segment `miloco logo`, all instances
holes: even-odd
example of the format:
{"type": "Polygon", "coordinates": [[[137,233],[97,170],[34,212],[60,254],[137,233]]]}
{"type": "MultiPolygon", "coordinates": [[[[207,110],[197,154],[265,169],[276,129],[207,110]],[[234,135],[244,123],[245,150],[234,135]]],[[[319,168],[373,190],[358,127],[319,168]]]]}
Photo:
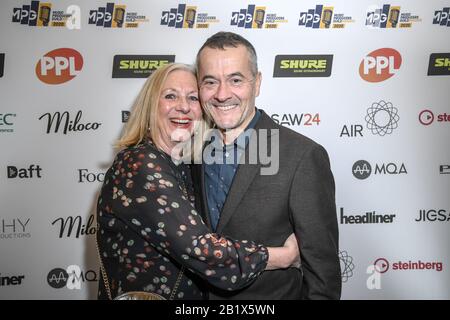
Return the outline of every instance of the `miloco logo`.
{"type": "Polygon", "coordinates": [[[82,115],[82,111],[81,110],[76,113],[75,119],[72,120],[68,111],[61,113],[56,111],[52,116],[50,113],[46,113],[40,116],[38,119],[41,120],[45,117],[47,117],[47,128],[46,132],[47,134],[51,133],[52,127],[54,133],[58,133],[60,128],[61,123],[64,123],[62,133],[67,135],[67,132],[77,132],[89,130],[96,130],[100,127],[101,123],[96,122],[88,123],[90,122],[84,124],[80,123],[82,115]]]}
{"type": "Polygon", "coordinates": [[[90,215],[88,219],[87,223],[83,223],[81,215],[75,217],[70,216],[65,219],[61,217],[56,219],[52,222],[52,226],[59,223],[59,238],[67,237],[71,237],[73,235],[77,238],[84,235],[95,235],[97,227],[93,226],[94,220],[94,216],[90,215]],[[72,231],[77,230],[74,232],[72,231]]]}

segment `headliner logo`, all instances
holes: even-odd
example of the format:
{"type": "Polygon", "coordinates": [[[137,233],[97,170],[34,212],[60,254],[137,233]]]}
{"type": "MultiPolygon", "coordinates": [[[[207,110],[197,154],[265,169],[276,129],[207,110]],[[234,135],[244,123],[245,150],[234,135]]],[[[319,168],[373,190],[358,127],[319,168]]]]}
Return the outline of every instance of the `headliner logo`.
{"type": "Polygon", "coordinates": [[[156,69],[167,64],[175,61],[175,55],[114,55],[112,78],[146,78],[152,74],[156,69]]]}
{"type": "Polygon", "coordinates": [[[334,13],[334,7],[330,6],[316,5],[316,9],[310,9],[306,12],[301,12],[298,25],[303,26],[307,28],[319,29],[331,29],[329,28],[337,29],[335,28],[341,29],[345,27],[347,23],[351,23],[355,21],[351,17],[341,13],[338,14],[334,13]]]}
{"type": "Polygon", "coordinates": [[[266,13],[266,7],[262,6],[256,6],[250,3],[246,9],[242,9],[232,13],[230,26],[235,26],[240,28],[253,29],[260,29],[264,28],[269,29],[278,28],[279,23],[286,23],[289,21],[285,17],[276,15],[275,13],[266,13]]]}
{"type": "Polygon", "coordinates": [[[70,48],[58,48],[47,53],[37,62],[35,70],[37,77],[43,82],[47,84],[61,84],[69,81],[76,77],[80,72],[83,66],[83,56],[77,51],[70,48]]]}
{"type": "Polygon", "coordinates": [[[436,25],[445,26],[450,27],[450,7],[445,7],[441,10],[436,10],[433,18],[433,24],[436,25]]]}
{"type": "Polygon", "coordinates": [[[126,5],[118,5],[114,3],[108,2],[105,7],[100,7],[96,10],[90,10],[89,15],[88,24],[106,28],[138,28],[140,23],[144,23],[149,21],[145,15],[138,14],[137,12],[126,12],[126,5]]]}
{"type": "Polygon", "coordinates": [[[190,29],[195,28],[202,29],[209,28],[210,23],[216,23],[220,22],[215,16],[211,16],[206,13],[197,13],[197,7],[184,4],[179,4],[177,8],[172,8],[168,11],[163,11],[161,16],[161,20],[160,24],[170,27],[190,29]]]}
{"type": "MultiPolygon", "coordinates": [[[[376,164],[374,172],[375,175],[388,175],[386,174],[392,175],[407,174],[407,172],[404,162],[399,165],[391,162],[386,164],[384,163],[380,164],[376,164]]],[[[362,180],[367,179],[372,173],[372,167],[370,163],[365,160],[359,160],[354,163],[352,169],[352,173],[355,178],[362,180]]]]}
{"type": "Polygon", "coordinates": [[[375,260],[374,265],[379,273],[383,274],[391,269],[394,271],[418,270],[433,270],[439,272],[443,271],[443,262],[422,262],[421,260],[413,261],[409,260],[408,262],[400,261],[392,263],[392,268],[388,260],[384,258],[379,258],[375,260]]]}
{"type": "Polygon", "coordinates": [[[47,282],[52,288],[59,289],[66,287],[67,289],[72,290],[77,289],[77,290],[81,289],[81,284],[85,282],[93,282],[98,281],[96,272],[92,270],[88,270],[84,273],[78,265],[69,265],[66,269],[58,268],[53,269],[48,273],[47,278],[47,282]]]}
{"type": "Polygon", "coordinates": [[[0,239],[10,239],[27,238],[31,238],[31,234],[28,229],[29,229],[28,225],[30,221],[30,218],[25,219],[23,218],[14,218],[10,220],[5,219],[1,219],[1,226],[0,239]]]}
{"type": "Polygon", "coordinates": [[[402,62],[402,58],[400,54],[397,50],[390,48],[382,48],[371,52],[361,61],[359,69],[359,73],[362,79],[369,82],[379,82],[384,81],[390,78],[397,72],[400,67],[402,62]]]}
{"type": "Polygon", "coordinates": [[[371,28],[389,28],[408,28],[412,27],[412,23],[421,22],[419,15],[414,15],[408,12],[401,12],[400,6],[392,6],[388,4],[384,4],[382,8],[377,7],[373,7],[369,8],[367,13],[365,25],[371,28]]]}
{"type": "Polygon", "coordinates": [[[3,77],[4,71],[4,67],[5,53],[0,53],[0,78],[3,77]]]}
{"type": "Polygon", "coordinates": [[[386,102],[382,100],[380,102],[376,102],[372,104],[372,106],[367,109],[367,114],[365,118],[367,124],[367,128],[375,135],[383,136],[387,134],[391,134],[398,126],[399,117],[398,114],[398,109],[393,106],[391,102],[386,102]]]}
{"type": "Polygon", "coordinates": [[[333,55],[277,55],[275,58],[273,77],[329,77],[331,74],[333,55]]]}
{"type": "Polygon", "coordinates": [[[367,212],[362,215],[344,215],[344,208],[340,207],[340,224],[364,224],[393,223],[394,219],[397,216],[394,214],[378,214],[374,211],[367,212]]]}
{"type": "Polygon", "coordinates": [[[321,120],[320,119],[320,115],[317,113],[314,115],[308,113],[304,114],[302,113],[300,114],[272,114],[271,117],[276,123],[280,125],[289,127],[292,126],[311,126],[314,124],[319,125],[321,120]]]}
{"type": "Polygon", "coordinates": [[[435,76],[450,75],[450,53],[434,53],[430,55],[428,71],[427,75],[430,76],[435,76]]]}
{"type": "Polygon", "coordinates": [[[90,215],[88,219],[87,223],[83,223],[82,217],[78,216],[74,217],[70,216],[65,219],[61,217],[54,220],[51,224],[54,225],[59,223],[59,238],[63,238],[64,236],[68,238],[73,235],[77,238],[81,237],[79,236],[95,235],[97,227],[93,226],[94,222],[94,216],[90,215]],[[74,229],[76,231],[73,233],[74,229]]]}
{"type": "Polygon", "coordinates": [[[14,132],[13,126],[14,124],[14,119],[16,118],[16,114],[10,113],[6,113],[4,114],[0,113],[0,133],[2,132],[6,132],[10,133],[14,132]]]}
{"type": "Polygon", "coordinates": [[[31,5],[24,5],[21,7],[13,8],[12,22],[35,27],[66,27],[69,29],[80,29],[81,10],[79,6],[73,5],[69,6],[65,12],[62,10],[52,10],[52,3],[48,2],[42,3],[39,1],[31,1],[31,5]]]}
{"type": "Polygon", "coordinates": [[[24,280],[25,276],[26,275],[12,276],[1,276],[1,272],[0,274],[0,287],[7,286],[15,286],[22,285],[22,281],[24,280]]]}
{"type": "Polygon", "coordinates": [[[349,278],[353,276],[353,271],[355,267],[353,263],[353,257],[349,256],[347,252],[345,251],[341,251],[340,250],[339,255],[341,270],[341,274],[342,282],[347,282],[349,278]]]}
{"type": "Polygon", "coordinates": [[[52,116],[50,113],[46,113],[40,116],[37,120],[42,120],[47,115],[47,126],[46,133],[50,134],[53,126],[54,130],[53,133],[59,133],[60,125],[63,129],[62,133],[65,134],[73,132],[78,132],[90,130],[96,130],[100,127],[101,123],[95,122],[90,123],[90,122],[84,124],[80,123],[82,115],[82,111],[80,110],[76,113],[75,119],[71,119],[71,117],[68,111],[61,113],[56,111],[52,116]],[[63,128],[61,125],[61,123],[64,123],[63,128]]]}
{"type": "Polygon", "coordinates": [[[450,122],[450,114],[444,113],[440,114],[435,117],[434,113],[430,110],[425,109],[427,110],[422,110],[419,114],[419,122],[423,125],[427,126],[430,125],[436,120],[436,122],[450,122]]]}

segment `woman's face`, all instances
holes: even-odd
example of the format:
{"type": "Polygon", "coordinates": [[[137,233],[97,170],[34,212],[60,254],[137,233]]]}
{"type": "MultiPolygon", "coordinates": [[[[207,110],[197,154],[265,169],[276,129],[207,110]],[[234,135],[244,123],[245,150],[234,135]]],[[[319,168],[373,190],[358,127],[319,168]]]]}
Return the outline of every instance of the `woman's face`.
{"type": "Polygon", "coordinates": [[[184,70],[176,70],[169,73],[164,84],[159,98],[158,111],[158,116],[159,122],[158,124],[161,142],[166,149],[172,149],[178,142],[185,141],[190,138],[194,131],[196,123],[202,118],[202,112],[199,100],[197,82],[196,78],[191,72],[184,70]]]}

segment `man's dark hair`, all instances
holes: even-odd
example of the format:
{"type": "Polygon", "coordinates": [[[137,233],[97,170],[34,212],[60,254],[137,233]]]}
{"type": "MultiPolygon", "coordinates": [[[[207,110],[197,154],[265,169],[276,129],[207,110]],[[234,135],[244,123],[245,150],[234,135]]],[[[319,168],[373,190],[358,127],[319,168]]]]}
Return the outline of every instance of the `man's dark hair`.
{"type": "Polygon", "coordinates": [[[245,46],[249,54],[250,62],[250,68],[253,75],[255,77],[258,71],[257,62],[257,57],[255,49],[251,43],[247,40],[241,36],[235,33],[229,32],[218,32],[207,39],[203,46],[199,50],[197,54],[196,61],[196,69],[198,73],[198,71],[200,62],[199,58],[201,51],[205,48],[217,49],[224,50],[231,47],[236,48],[240,45],[245,46]]]}

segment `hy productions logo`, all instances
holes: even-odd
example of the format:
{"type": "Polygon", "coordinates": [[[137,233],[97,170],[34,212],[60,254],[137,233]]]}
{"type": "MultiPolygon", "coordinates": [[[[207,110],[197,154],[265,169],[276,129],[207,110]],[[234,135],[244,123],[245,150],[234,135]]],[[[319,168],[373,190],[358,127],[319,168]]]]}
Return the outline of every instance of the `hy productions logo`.
{"type": "Polygon", "coordinates": [[[57,84],[61,84],[69,81],[76,77],[80,72],[83,66],[83,57],[78,51],[70,48],[59,48],[46,53],[43,57],[39,59],[36,65],[35,70],[37,77],[44,83],[53,85],[57,84]]]}
{"type": "Polygon", "coordinates": [[[349,23],[354,22],[353,18],[343,13],[334,13],[334,7],[332,6],[316,5],[315,9],[309,9],[305,12],[300,12],[299,22],[298,25],[308,28],[319,29],[342,29],[349,23]]]}
{"type": "Polygon", "coordinates": [[[362,79],[369,82],[375,83],[384,81],[392,77],[398,71],[400,67],[402,62],[402,58],[400,54],[397,50],[390,48],[382,48],[371,52],[365,57],[362,60],[359,67],[359,73],[362,79]]]}
{"type": "Polygon", "coordinates": [[[184,4],[179,4],[177,8],[171,8],[168,10],[162,12],[160,25],[164,25],[169,27],[189,29],[204,29],[209,28],[211,23],[216,23],[220,22],[216,16],[212,16],[207,13],[202,13],[198,12],[197,6],[193,6],[184,4]]]}
{"type": "Polygon", "coordinates": [[[388,29],[395,28],[411,28],[414,23],[422,21],[419,16],[411,13],[402,11],[400,6],[391,6],[390,4],[386,4],[382,7],[372,6],[367,11],[366,17],[366,21],[365,25],[371,28],[379,28],[383,29],[388,28],[388,29]]]}
{"type": "Polygon", "coordinates": [[[69,29],[81,29],[81,10],[79,6],[75,5],[71,5],[65,10],[54,10],[50,2],[31,1],[31,3],[22,5],[22,7],[17,7],[13,8],[12,22],[33,27],[66,27],[69,29]]]}
{"type": "Polygon", "coordinates": [[[138,28],[140,24],[145,23],[149,21],[146,16],[136,12],[127,11],[126,5],[120,5],[110,2],[109,2],[103,7],[99,7],[95,10],[90,10],[89,15],[88,24],[106,28],[138,28]]]}
{"type": "Polygon", "coordinates": [[[450,27],[450,7],[445,7],[441,10],[436,10],[434,14],[433,20],[433,24],[436,25],[450,27]]]}
{"type": "Polygon", "coordinates": [[[245,8],[232,12],[231,21],[230,25],[235,26],[240,28],[253,29],[264,29],[262,28],[271,29],[278,28],[279,24],[283,23],[287,23],[289,21],[283,16],[279,16],[275,13],[266,13],[266,6],[258,6],[251,4],[245,9],[245,8]]]}

